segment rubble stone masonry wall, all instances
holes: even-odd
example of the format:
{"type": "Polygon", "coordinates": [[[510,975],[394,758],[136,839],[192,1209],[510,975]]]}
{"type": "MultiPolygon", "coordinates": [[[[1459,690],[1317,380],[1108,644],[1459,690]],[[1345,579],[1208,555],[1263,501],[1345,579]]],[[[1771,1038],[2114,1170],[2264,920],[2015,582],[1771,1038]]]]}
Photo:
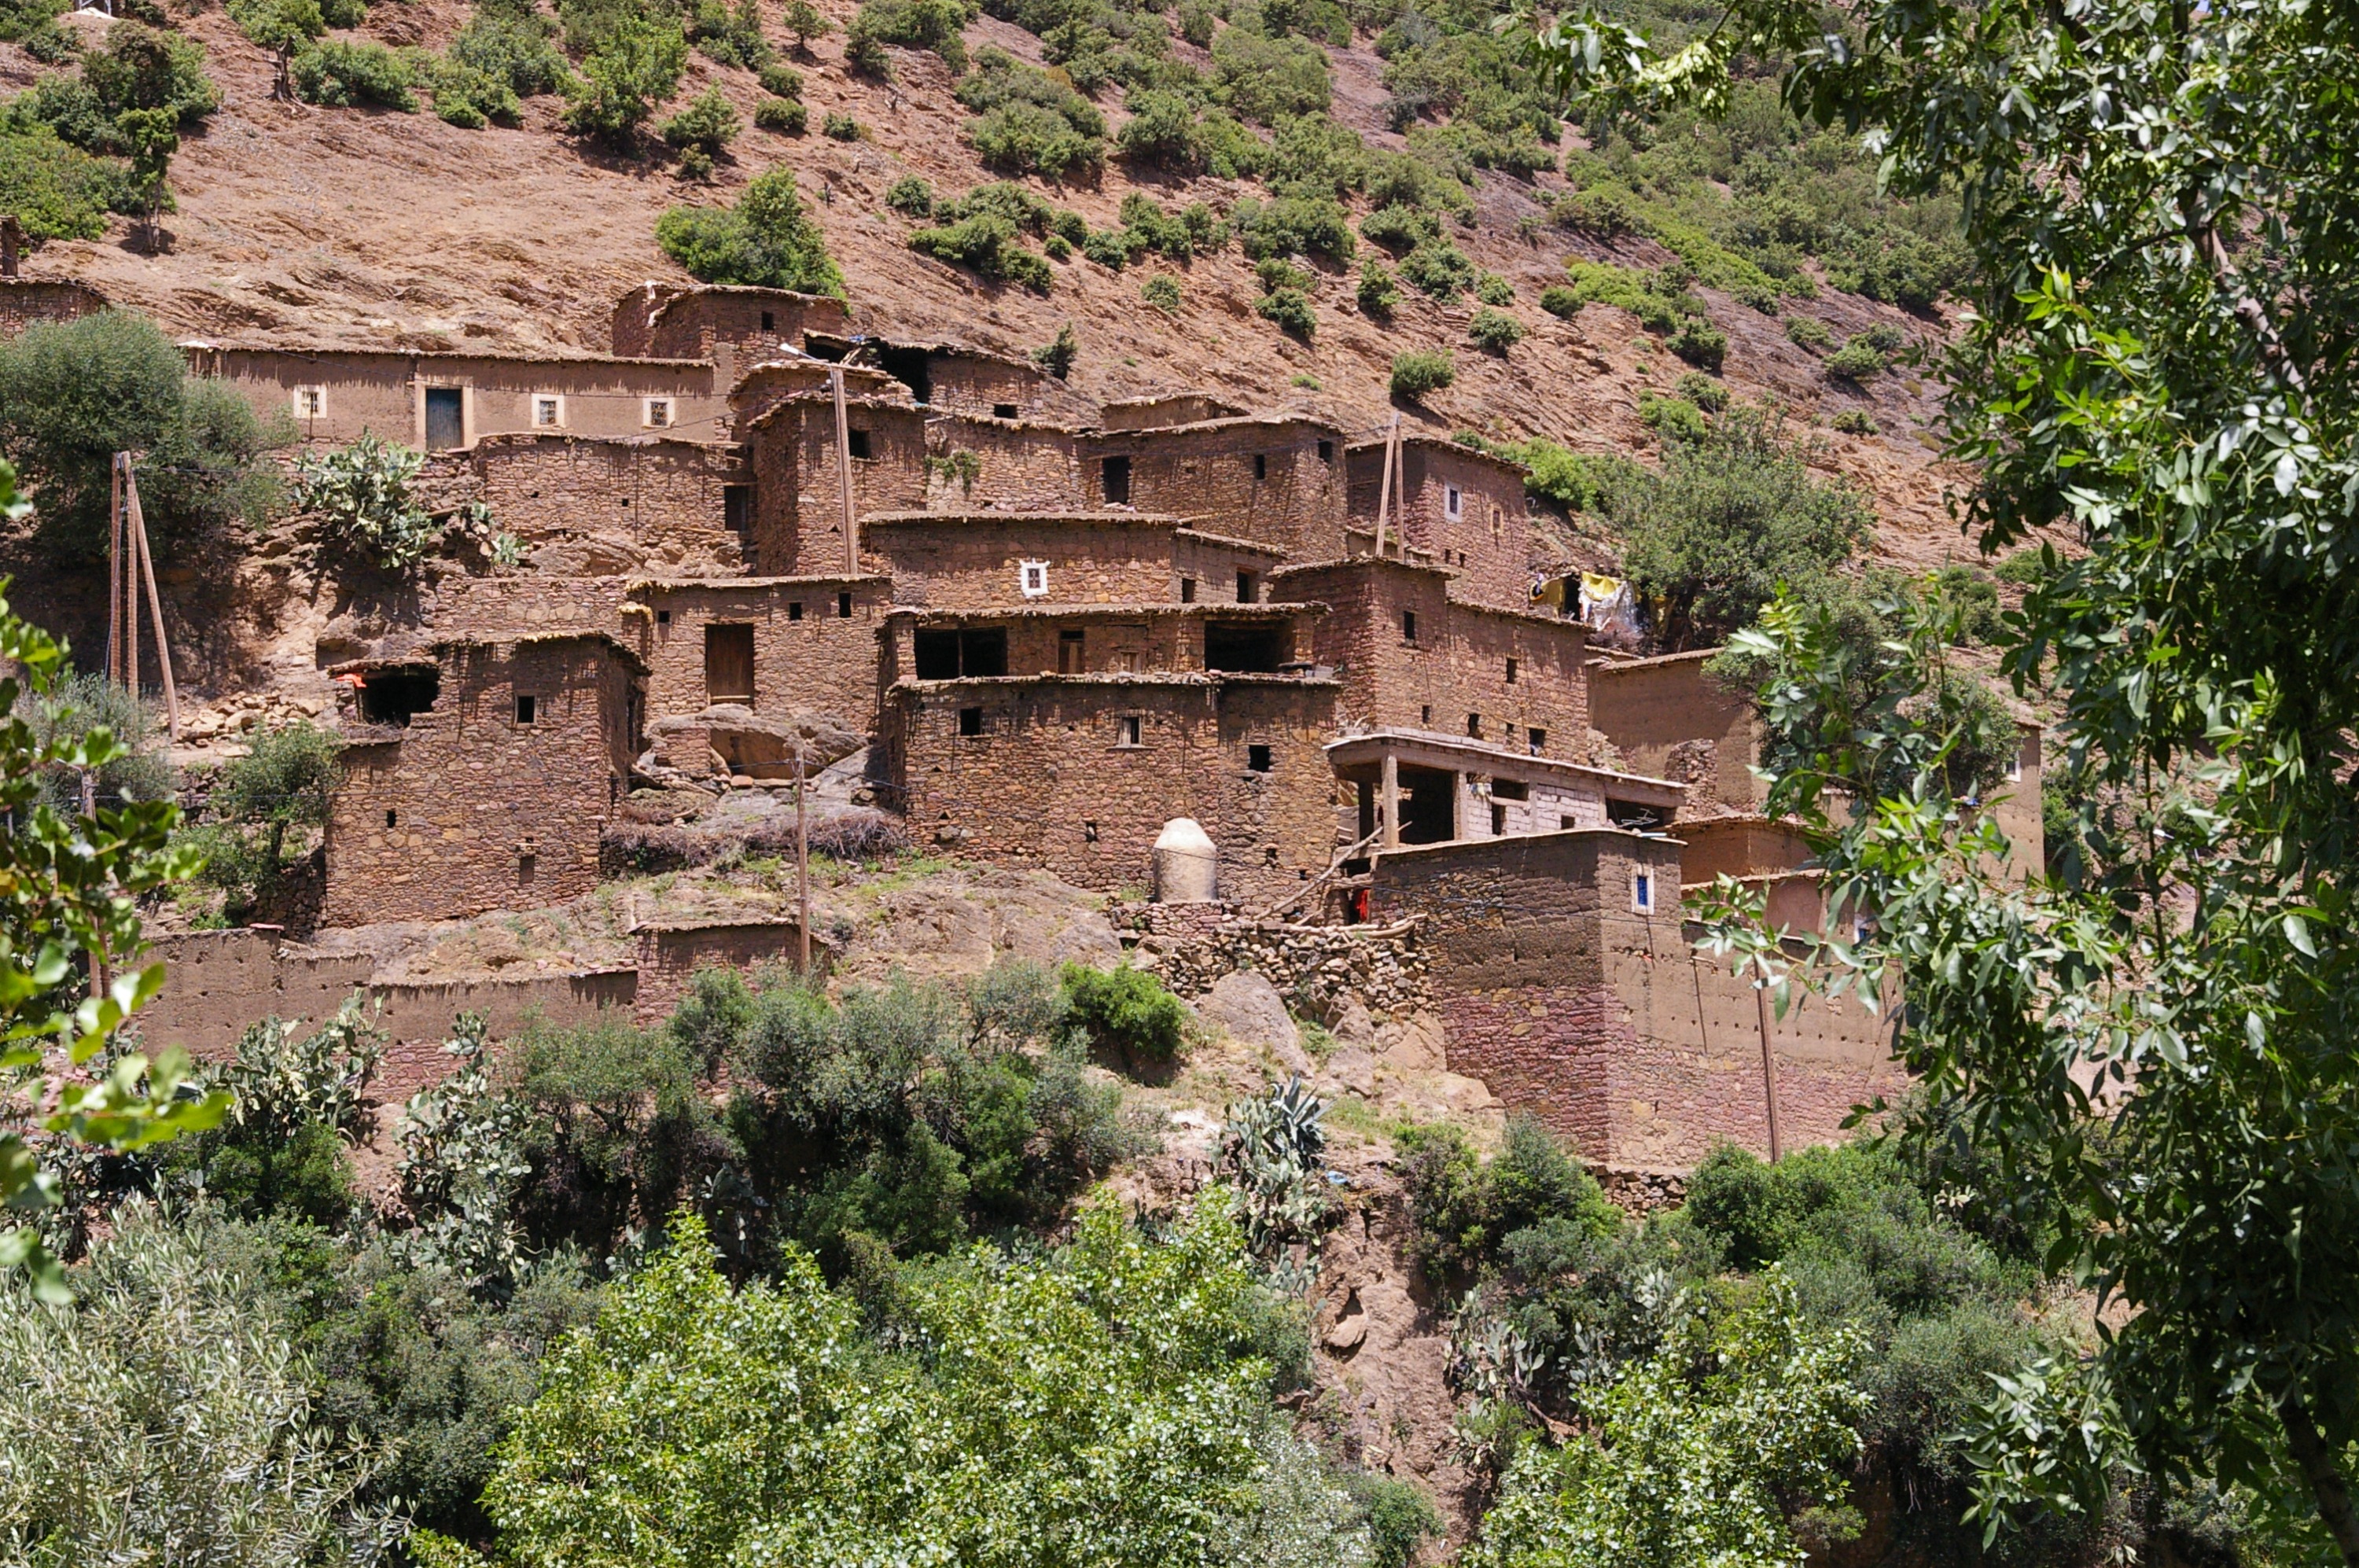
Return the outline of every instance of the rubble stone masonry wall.
{"type": "MultiPolygon", "coordinates": [[[[1431,989],[1443,1018],[1451,1070],[1483,1078],[1509,1108],[1532,1113],[1593,1160],[1628,1169],[1688,1169],[1723,1139],[1766,1153],[1768,1135],[1760,1018],[1752,989],[1696,952],[1677,911],[1678,846],[1667,841],[1612,831],[1572,832],[1409,848],[1379,855],[1373,873],[1370,918],[1383,921],[1424,915],[1431,989]],[[1635,909],[1636,877],[1644,873],[1655,896],[1653,912],[1635,909]]],[[[1785,1147],[1835,1140],[1851,1105],[1903,1083],[1875,1020],[1857,1008],[1808,1000],[1768,1026],[1785,1147]]]]}
{"type": "Polygon", "coordinates": [[[499,645],[464,644],[445,656],[439,700],[390,739],[347,747],[327,827],[324,923],[333,926],[387,920],[453,919],[500,908],[531,908],[560,902],[589,891],[598,877],[600,834],[628,777],[633,677],[620,654],[603,639],[564,637],[499,645]],[[517,697],[533,698],[532,721],[519,723],[517,697]]]}
{"type": "MultiPolygon", "coordinates": [[[[842,570],[846,561],[841,516],[841,490],[832,401],[822,396],[789,397],[752,424],[745,437],[756,478],[754,569],[770,575],[812,575],[842,570]]],[[[917,409],[877,401],[855,401],[847,406],[847,429],[864,441],[869,456],[853,456],[850,466],[854,519],[875,514],[922,510],[926,500],[925,420],[917,409]]]]}
{"type": "Polygon", "coordinates": [[[1580,625],[1452,602],[1442,572],[1365,558],[1349,561],[1279,570],[1272,575],[1271,594],[1283,602],[1316,601],[1331,606],[1317,634],[1318,659],[1336,669],[1344,687],[1343,712],[1345,722],[1433,731],[1566,760],[1589,762],[1585,633],[1580,625]],[[1415,617],[1415,640],[1409,639],[1405,615],[1415,617]]]}
{"type": "Polygon", "coordinates": [[[108,309],[109,299],[95,288],[70,278],[0,278],[0,336],[13,336],[36,322],[72,321],[108,309]]]}
{"type": "Polygon", "coordinates": [[[1343,544],[1345,489],[1343,441],[1340,432],[1308,422],[1243,419],[1190,428],[1100,435],[1079,442],[1082,476],[1090,503],[1105,503],[1103,461],[1112,456],[1130,459],[1129,503],[1142,511],[1202,518],[1214,531],[1280,548],[1299,561],[1340,557],[1343,544]]]}
{"type": "Polygon", "coordinates": [[[724,486],[752,482],[734,446],[665,439],[617,441],[528,434],[485,439],[470,454],[496,527],[515,534],[537,553],[550,547],[567,575],[621,571],[686,572],[728,575],[745,570],[739,539],[726,528],[724,486]]]}
{"type": "Polygon", "coordinates": [[[650,284],[624,295],[614,310],[610,330],[614,354],[641,357],[705,357],[723,343],[756,348],[775,345],[800,348],[807,330],[835,335],[846,331],[849,311],[842,300],[777,289],[723,287],[689,288],[650,284]]]}
{"type": "Polygon", "coordinates": [[[899,604],[935,609],[966,609],[1023,603],[1026,597],[1019,571],[1026,561],[1047,563],[1045,601],[1060,604],[1166,604],[1176,600],[1172,524],[1168,520],[1101,514],[1048,517],[980,513],[932,519],[877,519],[864,528],[864,559],[875,570],[890,570],[899,604]]]}
{"type": "Polygon", "coordinates": [[[855,731],[874,732],[878,704],[878,634],[892,602],[889,580],[867,576],[774,579],[708,583],[673,583],[635,584],[632,598],[645,612],[634,615],[636,644],[648,668],[647,712],[650,719],[699,713],[715,699],[707,685],[707,627],[717,625],[751,625],[755,657],[753,713],[779,719],[799,713],[831,715],[855,731]],[[844,594],[851,595],[851,615],[842,615],[844,594]]]}
{"type": "Polygon", "coordinates": [[[1271,900],[1328,867],[1335,844],[1334,784],[1321,745],[1332,726],[1333,683],[1289,678],[1250,679],[1080,677],[901,683],[887,693],[888,768],[904,793],[911,832],[983,858],[1046,868],[1077,885],[1103,889],[1148,885],[1152,845],[1169,820],[1196,819],[1218,846],[1221,895],[1230,899],[1271,900]],[[972,710],[981,733],[962,735],[961,710],[972,710]],[[1125,744],[1125,718],[1138,719],[1139,743],[1125,744]],[[1268,747],[1266,770],[1252,768],[1254,746],[1268,747]]]}
{"type": "Polygon", "coordinates": [[[937,461],[929,476],[926,503],[930,510],[957,513],[990,506],[1019,511],[1068,512],[1098,506],[1098,495],[1082,483],[1074,430],[996,418],[986,408],[936,415],[927,424],[928,451],[937,461]],[[972,454],[974,471],[971,478],[958,476],[947,464],[961,453],[972,454]]]}

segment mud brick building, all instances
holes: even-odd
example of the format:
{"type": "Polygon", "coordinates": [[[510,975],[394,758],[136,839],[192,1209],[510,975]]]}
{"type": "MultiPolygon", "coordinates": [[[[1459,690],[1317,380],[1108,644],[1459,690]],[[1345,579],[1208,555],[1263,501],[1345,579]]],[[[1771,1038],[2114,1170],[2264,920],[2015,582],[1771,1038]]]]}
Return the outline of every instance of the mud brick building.
{"type": "Polygon", "coordinates": [[[741,438],[748,451],[755,485],[752,550],[757,571],[803,575],[844,569],[851,561],[844,531],[843,497],[847,474],[853,523],[871,515],[921,510],[927,503],[926,416],[913,406],[874,394],[853,397],[847,391],[842,446],[847,455],[840,461],[835,400],[822,392],[788,394],[744,424],[741,438]]]}
{"type": "Polygon", "coordinates": [[[106,296],[94,287],[71,279],[0,277],[0,336],[13,336],[36,322],[72,321],[110,308],[106,296]]]}
{"type": "Polygon", "coordinates": [[[628,784],[634,740],[641,726],[641,662],[610,636],[560,632],[470,637],[439,645],[431,664],[362,665],[342,670],[355,700],[325,837],[328,923],[442,918],[564,901],[591,890],[598,877],[600,836],[628,784]]]}
{"type": "Polygon", "coordinates": [[[1333,741],[1326,749],[1336,776],[1357,790],[1353,843],[1378,836],[1385,847],[1608,827],[1685,833],[1680,818],[1688,791],[1668,781],[1530,756],[1412,730],[1382,729],[1333,741]]]}
{"type": "Polygon", "coordinates": [[[1345,511],[1343,430],[1315,419],[1288,414],[1226,417],[1183,425],[1098,433],[1082,438],[1076,446],[1088,502],[1201,518],[1223,533],[1278,548],[1298,560],[1332,559],[1343,554],[1345,511]]]}
{"type": "Polygon", "coordinates": [[[609,321],[611,348],[615,356],[662,359],[710,359],[722,346],[736,349],[747,363],[777,349],[802,350],[810,333],[840,336],[849,330],[850,310],[843,301],[833,298],[771,289],[717,285],[682,286],[649,283],[621,297],[609,321]]]}
{"type": "Polygon", "coordinates": [[[1388,506],[1385,492],[1387,439],[1355,441],[1347,451],[1350,512],[1355,531],[1368,537],[1373,549],[1374,520],[1385,512],[1387,556],[1397,543],[1408,559],[1424,559],[1452,572],[1448,593],[1457,600],[1514,611],[1527,611],[1530,603],[1529,530],[1522,467],[1482,451],[1430,436],[1406,435],[1399,439],[1388,506]]]}
{"type": "Polygon", "coordinates": [[[891,580],[877,576],[814,576],[810,577],[637,579],[628,583],[629,616],[637,632],[631,643],[647,667],[647,712],[654,716],[692,714],[711,706],[734,703],[760,715],[823,714],[861,731],[874,732],[877,720],[879,633],[891,602],[891,580]]]}
{"type": "Polygon", "coordinates": [[[1283,601],[1321,601],[1331,607],[1320,628],[1317,659],[1335,668],[1343,684],[1343,714],[1348,723],[1455,735],[1537,757],[1590,761],[1586,632],[1575,622],[1465,604],[1451,596],[1451,573],[1391,559],[1365,558],[1280,569],[1271,575],[1270,591],[1283,601]]]}

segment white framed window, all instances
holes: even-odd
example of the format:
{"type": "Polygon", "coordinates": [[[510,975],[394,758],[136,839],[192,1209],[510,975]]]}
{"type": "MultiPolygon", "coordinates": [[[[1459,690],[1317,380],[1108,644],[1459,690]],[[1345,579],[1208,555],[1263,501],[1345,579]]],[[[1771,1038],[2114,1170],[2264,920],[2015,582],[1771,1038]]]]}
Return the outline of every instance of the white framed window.
{"type": "Polygon", "coordinates": [[[565,426],[564,397],[554,394],[533,394],[529,400],[530,422],[534,429],[558,429],[565,426]]]}
{"type": "Polygon", "coordinates": [[[1043,598],[1049,593],[1049,563],[1044,561],[1024,561],[1019,563],[1019,587],[1024,598],[1043,598]]]}
{"type": "Polygon", "coordinates": [[[299,420],[311,420],[324,418],[326,413],[325,387],[321,386],[299,386],[292,389],[292,416],[299,420]]]}
{"type": "Polygon", "coordinates": [[[1652,913],[1654,909],[1654,880],[1650,872],[1641,870],[1634,873],[1632,884],[1632,907],[1635,912],[1652,913]]]}
{"type": "Polygon", "coordinates": [[[1443,495],[1443,508],[1445,519],[1453,522],[1462,521],[1463,515],[1463,495],[1460,486],[1453,485],[1445,485],[1443,495]]]}
{"type": "Polygon", "coordinates": [[[646,428],[660,430],[672,428],[675,422],[675,400],[669,397],[650,397],[644,399],[643,424],[646,428]]]}

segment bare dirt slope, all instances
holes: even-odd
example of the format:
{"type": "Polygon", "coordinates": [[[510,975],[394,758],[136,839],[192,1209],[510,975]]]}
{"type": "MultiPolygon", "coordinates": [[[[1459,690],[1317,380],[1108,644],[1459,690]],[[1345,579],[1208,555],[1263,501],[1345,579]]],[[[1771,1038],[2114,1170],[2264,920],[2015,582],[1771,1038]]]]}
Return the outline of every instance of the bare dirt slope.
{"type": "MultiPolygon", "coordinates": [[[[179,23],[207,46],[225,104],[175,163],[179,210],[166,255],[139,255],[120,232],[99,243],[51,245],[32,260],[34,273],[82,276],[188,335],[281,343],[597,352],[605,348],[607,313],[619,292],[649,278],[686,279],[654,246],[653,224],[669,206],[731,201],[747,179],[780,163],[795,169],[868,321],[898,332],[1028,351],[1071,321],[1082,344],[1075,385],[1096,397],[1201,387],[1254,405],[1297,402],[1371,430],[1392,413],[1385,385],[1392,355],[1407,347],[1451,346],[1462,368],[1456,386],[1401,412],[1414,424],[1506,437],[1541,433],[1580,450],[1647,452],[1653,441],[1636,418],[1640,392],[1669,389],[1683,368],[1622,312],[1593,306],[1570,323],[1540,312],[1536,299],[1569,256],[1614,256],[1554,229],[1520,238],[1516,221],[1541,212],[1562,180],[1484,174],[1478,232],[1457,239],[1476,263],[1510,279],[1528,337],[1502,357],[1477,353],[1463,338],[1471,303],[1444,308],[1408,289],[1389,325],[1359,314],[1348,275],[1321,279],[1314,343],[1299,343],[1251,312],[1259,288],[1234,250],[1182,270],[1185,301],[1175,318],[1142,307],[1138,287],[1162,262],[1118,274],[1078,258],[1060,267],[1051,295],[986,285],[906,249],[909,222],[882,205],[885,190],[910,171],[952,191],[990,177],[958,135],[964,117],[939,59],[896,50],[897,82],[870,84],[843,70],[840,31],[801,60],[811,125],[847,112],[866,129],[856,143],[746,130],[711,186],[681,183],[658,160],[633,162],[585,146],[558,130],[556,99],[528,101],[523,127],[462,131],[423,114],[294,105],[271,101],[269,59],[212,9],[179,23]]],[[[1969,554],[1940,499],[1943,479],[1919,421],[1931,411],[1930,390],[1905,368],[1864,397],[1832,387],[1776,322],[1721,297],[1712,314],[1732,337],[1725,378],[1740,395],[1775,396],[1806,418],[1864,405],[1875,412],[1883,436],[1825,435],[1824,465],[1851,474],[1875,496],[1885,521],[1879,551],[1898,562],[1925,563],[1969,554]]],[[[1202,199],[1223,208],[1252,188],[1231,181],[1133,179],[1117,161],[1097,184],[1051,193],[1103,225],[1135,186],[1171,203],[1202,199]]],[[[1382,124],[1381,62],[1363,41],[1335,54],[1335,114],[1382,147],[1405,145],[1382,124]]],[[[442,46],[469,15],[464,0],[386,0],[362,30],[388,43],[442,46]]],[[[1851,296],[1828,292],[1798,306],[1844,334],[1883,319],[1922,336],[1930,324],[1851,296]]],[[[760,93],[749,73],[694,56],[680,99],[717,82],[748,119],[760,93]]],[[[986,17],[967,37],[1038,60],[1038,39],[986,17]]],[[[0,88],[27,85],[40,70],[13,45],[0,45],[0,88]]],[[[1669,256],[1636,241],[1618,258],[1644,265],[1669,256]]],[[[849,0],[821,0],[839,24],[854,10],[849,0]]],[[[1119,124],[1119,92],[1104,106],[1119,124]]]]}

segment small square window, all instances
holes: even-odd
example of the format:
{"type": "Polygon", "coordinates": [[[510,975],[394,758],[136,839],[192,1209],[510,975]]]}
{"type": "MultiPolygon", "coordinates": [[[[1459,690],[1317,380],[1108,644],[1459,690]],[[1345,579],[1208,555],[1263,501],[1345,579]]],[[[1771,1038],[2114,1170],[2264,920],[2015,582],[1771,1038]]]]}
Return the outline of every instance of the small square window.
{"type": "Polygon", "coordinates": [[[1265,773],[1272,771],[1273,765],[1271,746],[1265,744],[1250,744],[1248,747],[1247,766],[1250,771],[1265,773]]]}
{"type": "Polygon", "coordinates": [[[847,591],[839,593],[837,603],[838,618],[852,619],[853,613],[853,594],[847,591]]]}
{"type": "Polygon", "coordinates": [[[1633,891],[1633,908],[1635,911],[1644,913],[1652,912],[1654,906],[1654,893],[1653,881],[1650,874],[1641,871],[1634,874],[1632,887],[1633,891]]]}
{"type": "Polygon", "coordinates": [[[2026,748],[2020,748],[2009,760],[2004,776],[2010,781],[2020,781],[2025,776],[2026,766],[2025,754],[2026,748]]]}
{"type": "Polygon", "coordinates": [[[804,606],[801,601],[789,601],[788,606],[788,617],[790,622],[799,622],[803,618],[804,606]]]}
{"type": "Polygon", "coordinates": [[[643,422],[649,429],[668,429],[673,426],[675,416],[675,401],[669,397],[649,397],[645,400],[643,422]]]}
{"type": "Polygon", "coordinates": [[[1048,563],[1044,561],[1024,561],[1019,563],[1019,589],[1025,598],[1043,598],[1049,593],[1048,563]]]}
{"type": "Polygon", "coordinates": [[[1570,831],[1576,829],[1579,825],[1578,820],[1575,816],[1569,814],[1563,814],[1560,816],[1560,830],[1570,831]]]}
{"type": "Polygon", "coordinates": [[[1403,640],[1413,643],[1417,641],[1417,618],[1414,611],[1403,610],[1401,617],[1401,629],[1403,640]]]}
{"type": "Polygon", "coordinates": [[[564,425],[563,397],[556,395],[535,395],[531,400],[531,423],[536,428],[560,428],[564,425]]]}
{"type": "Polygon", "coordinates": [[[1332,463],[1333,456],[1333,443],[1332,440],[1321,439],[1318,443],[1318,459],[1323,463],[1332,463]]]}
{"type": "Polygon", "coordinates": [[[959,711],[959,734],[962,736],[980,736],[983,733],[983,708],[977,707],[962,707],[959,711]]]}
{"type": "Polygon", "coordinates": [[[1240,604],[1251,604],[1258,601],[1258,581],[1255,573],[1245,571],[1238,571],[1236,578],[1236,602],[1240,604]]]}
{"type": "Polygon", "coordinates": [[[1472,738],[1481,739],[1483,734],[1481,714],[1477,713],[1470,713],[1467,717],[1467,734],[1472,738]]]}
{"type": "Polygon", "coordinates": [[[669,626],[673,615],[669,609],[658,609],[655,615],[656,624],[659,626],[669,626]]]}
{"type": "Polygon", "coordinates": [[[1537,757],[1542,754],[1547,740],[1547,733],[1543,728],[1533,727],[1527,729],[1527,751],[1529,755],[1537,757]]]}
{"type": "Polygon", "coordinates": [[[515,698],[515,720],[517,724],[531,724],[536,721],[537,701],[533,695],[516,694],[515,698]]]}
{"type": "Polygon", "coordinates": [[[995,418],[1011,420],[1018,419],[1019,409],[1017,404],[1008,403],[994,404],[993,413],[995,418]]]}
{"type": "Polygon", "coordinates": [[[299,419],[310,420],[325,417],[325,388],[318,386],[295,387],[292,393],[293,417],[299,419]]]}
{"type": "Polygon", "coordinates": [[[1181,578],[1180,584],[1180,603],[1191,604],[1196,601],[1197,582],[1192,578],[1181,578]]]}
{"type": "Polygon", "coordinates": [[[397,826],[397,811],[394,809],[388,809],[385,814],[385,826],[388,829],[392,829],[397,826]]]}
{"type": "Polygon", "coordinates": [[[1518,659],[1509,657],[1506,661],[1506,681],[1508,685],[1516,683],[1518,672],[1518,659]]]}
{"type": "Polygon", "coordinates": [[[1253,458],[1254,476],[1256,482],[1266,480],[1267,472],[1267,456],[1263,453],[1256,453],[1253,458]]]}
{"type": "Polygon", "coordinates": [[[760,311],[760,330],[764,332],[769,332],[775,331],[775,321],[774,313],[768,310],[760,311]]]}
{"type": "Polygon", "coordinates": [[[869,460],[872,455],[870,433],[864,429],[852,429],[847,431],[847,443],[850,454],[855,460],[869,460]]]}
{"type": "Polygon", "coordinates": [[[1124,715],[1118,721],[1118,745],[1125,747],[1136,747],[1143,746],[1143,717],[1136,715],[1124,715]]]}
{"type": "Polygon", "coordinates": [[[1463,513],[1463,498],[1462,489],[1454,485],[1447,485],[1444,488],[1444,515],[1446,519],[1453,522],[1462,520],[1463,513]]]}

